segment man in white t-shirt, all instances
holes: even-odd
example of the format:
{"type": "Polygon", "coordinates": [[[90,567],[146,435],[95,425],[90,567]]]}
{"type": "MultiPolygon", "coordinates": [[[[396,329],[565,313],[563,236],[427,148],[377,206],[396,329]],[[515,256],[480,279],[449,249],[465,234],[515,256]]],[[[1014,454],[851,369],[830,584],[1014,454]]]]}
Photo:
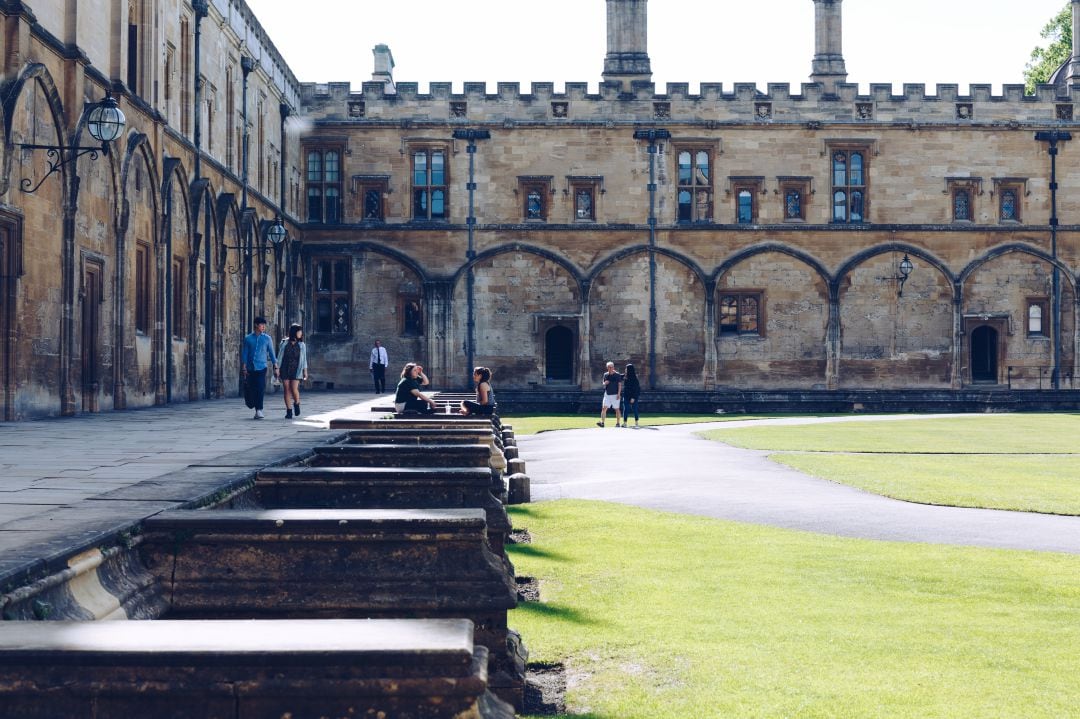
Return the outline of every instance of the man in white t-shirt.
{"type": "Polygon", "coordinates": [[[376,394],[381,394],[385,389],[385,371],[388,364],[388,355],[386,350],[381,344],[380,340],[375,340],[370,356],[369,367],[374,384],[374,390],[376,394]]]}

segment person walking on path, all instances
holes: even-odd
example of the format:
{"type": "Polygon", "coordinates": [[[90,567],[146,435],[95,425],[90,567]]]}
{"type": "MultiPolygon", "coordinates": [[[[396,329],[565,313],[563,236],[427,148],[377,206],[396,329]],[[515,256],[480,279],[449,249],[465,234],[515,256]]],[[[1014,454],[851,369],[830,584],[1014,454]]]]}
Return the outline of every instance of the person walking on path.
{"type": "Polygon", "coordinates": [[[244,338],[241,353],[241,373],[245,383],[245,397],[249,408],[256,410],[253,419],[260,420],[264,418],[263,409],[267,368],[273,366],[274,376],[278,376],[278,360],[275,354],[271,338],[265,333],[267,322],[264,317],[255,317],[253,324],[253,331],[244,338]]]}
{"type": "Polygon", "coordinates": [[[623,413],[623,427],[627,426],[631,411],[633,412],[635,423],[635,427],[639,426],[639,419],[638,400],[640,396],[640,384],[636,374],[636,369],[632,363],[627,363],[625,367],[625,377],[622,391],[623,413]]]}
{"type": "Polygon", "coordinates": [[[395,411],[399,413],[406,412],[418,412],[424,414],[430,414],[436,412],[436,404],[432,399],[421,392],[420,388],[429,384],[428,378],[424,375],[422,365],[410,362],[405,365],[402,371],[400,380],[396,388],[395,401],[395,411]]]}
{"type": "Polygon", "coordinates": [[[462,400],[459,414],[466,416],[474,415],[481,416],[490,416],[494,413],[495,405],[494,393],[490,385],[491,373],[489,368],[479,366],[474,368],[473,377],[476,387],[476,400],[462,400]]]}
{"type": "Polygon", "coordinates": [[[280,360],[280,375],[282,379],[283,393],[286,412],[285,419],[290,419],[294,416],[299,417],[301,411],[299,389],[300,382],[308,380],[307,348],[303,338],[302,325],[294,323],[289,327],[288,336],[282,340],[277,353],[280,360]]]}
{"type": "Polygon", "coordinates": [[[375,394],[382,394],[385,390],[385,371],[388,364],[388,355],[386,350],[381,344],[380,340],[375,340],[374,345],[371,351],[369,365],[369,370],[372,376],[375,394]]]}
{"type": "Polygon", "coordinates": [[[602,379],[605,391],[602,401],[600,419],[596,424],[600,427],[604,427],[606,415],[609,408],[614,409],[616,417],[616,427],[621,426],[621,412],[620,407],[623,376],[616,371],[613,362],[609,361],[606,364],[606,372],[602,379]]]}

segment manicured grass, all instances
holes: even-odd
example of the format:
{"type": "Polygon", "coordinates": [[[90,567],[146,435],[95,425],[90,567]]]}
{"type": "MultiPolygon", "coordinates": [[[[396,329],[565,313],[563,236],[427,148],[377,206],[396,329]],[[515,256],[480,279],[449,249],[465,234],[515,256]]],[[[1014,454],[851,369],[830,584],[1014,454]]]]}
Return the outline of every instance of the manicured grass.
{"type": "MultiPolygon", "coordinates": [[[[503,415],[501,420],[512,425],[516,435],[535,434],[539,432],[566,429],[578,429],[595,427],[595,423],[599,420],[599,411],[594,415],[570,414],[519,414],[503,415]]],[[[678,414],[656,415],[649,414],[641,417],[640,426],[652,426],[709,422],[721,422],[762,418],[765,415],[725,414],[678,414]]],[[[609,411],[607,419],[607,426],[614,429],[614,413],[609,411]]]]}
{"type": "Polygon", "coordinates": [[[960,417],[832,423],[790,426],[767,426],[726,429],[702,435],[739,447],[783,451],[922,453],[1001,453],[1072,454],[1080,447],[1075,440],[1080,433],[1080,414],[996,414],[960,417]]]}
{"type": "Polygon", "coordinates": [[[873,493],[908,501],[932,504],[1080,515],[1080,455],[923,455],[909,454],[886,457],[881,455],[812,453],[808,454],[773,454],[770,459],[811,475],[852,486],[873,493]]]}
{"type": "Polygon", "coordinates": [[[796,426],[761,426],[703,431],[703,437],[746,448],[778,451],[769,458],[808,474],[898,499],[929,504],[1080,515],[1080,448],[1075,439],[1080,430],[1080,414],[1010,414],[902,420],[828,423],[796,426]]]}
{"type": "Polygon", "coordinates": [[[1075,717],[1080,695],[1080,556],[855,540],[581,501],[536,503],[512,510],[515,526],[529,529],[534,543],[509,547],[519,575],[540,578],[542,603],[525,603],[511,614],[511,625],[521,631],[534,662],[565,662],[571,681],[568,698],[571,715],[602,719],[729,717],[1075,717]]]}

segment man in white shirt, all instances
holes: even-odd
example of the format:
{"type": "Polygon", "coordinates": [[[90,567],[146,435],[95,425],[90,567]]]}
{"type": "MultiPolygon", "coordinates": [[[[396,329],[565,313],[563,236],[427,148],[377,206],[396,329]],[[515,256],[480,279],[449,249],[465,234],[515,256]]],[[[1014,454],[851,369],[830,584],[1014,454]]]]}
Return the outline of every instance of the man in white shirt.
{"type": "Polygon", "coordinates": [[[382,346],[380,340],[375,340],[370,356],[369,367],[374,384],[374,389],[376,394],[381,394],[385,389],[385,371],[388,364],[388,357],[386,349],[382,346]]]}

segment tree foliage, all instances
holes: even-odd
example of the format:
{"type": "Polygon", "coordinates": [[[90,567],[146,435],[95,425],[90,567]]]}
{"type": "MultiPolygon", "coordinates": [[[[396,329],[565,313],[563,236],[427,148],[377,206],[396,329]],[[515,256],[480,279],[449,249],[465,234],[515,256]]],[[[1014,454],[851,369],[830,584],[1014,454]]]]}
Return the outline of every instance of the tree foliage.
{"type": "Polygon", "coordinates": [[[1066,3],[1063,9],[1046,24],[1040,33],[1041,37],[1050,41],[1046,47],[1036,47],[1032,52],[1030,62],[1026,65],[1024,73],[1026,92],[1033,95],[1037,84],[1048,82],[1055,70],[1071,57],[1072,49],[1072,28],[1071,3],[1066,3]]]}

